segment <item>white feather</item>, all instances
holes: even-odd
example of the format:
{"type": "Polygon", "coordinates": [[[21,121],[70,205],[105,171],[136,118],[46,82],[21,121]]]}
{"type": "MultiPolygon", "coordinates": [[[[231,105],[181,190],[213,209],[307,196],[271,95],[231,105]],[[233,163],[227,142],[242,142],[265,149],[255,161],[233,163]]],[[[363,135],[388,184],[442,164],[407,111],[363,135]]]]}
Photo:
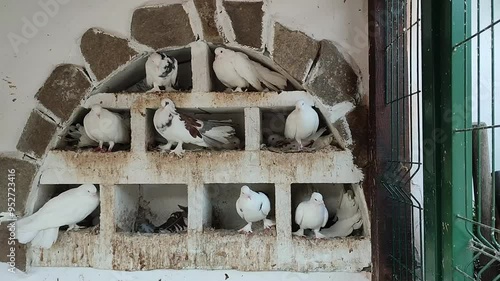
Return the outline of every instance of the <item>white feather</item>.
{"type": "Polygon", "coordinates": [[[296,104],[296,108],[290,113],[286,120],[285,125],[285,137],[289,139],[294,139],[298,142],[300,142],[307,139],[316,133],[319,126],[319,117],[316,111],[310,106],[305,104],[305,101],[299,100],[296,104]]]}
{"type": "Polygon", "coordinates": [[[281,90],[285,88],[287,84],[287,79],[282,75],[274,71],[272,71],[258,63],[252,61],[252,64],[256,70],[259,76],[258,76],[260,81],[266,85],[266,87],[274,91],[276,91],[281,90]]]}
{"type": "Polygon", "coordinates": [[[78,187],[66,191],[51,199],[36,212],[31,215],[16,221],[16,236],[20,243],[25,244],[33,240],[35,244],[47,248],[51,246],[57,238],[57,234],[55,234],[60,226],[75,224],[86,218],[99,204],[99,197],[94,185],[85,184],[78,187]]]}
{"type": "Polygon", "coordinates": [[[213,64],[214,71],[218,79],[225,85],[230,88],[244,88],[250,85],[259,91],[263,90],[262,83],[268,88],[276,91],[284,89],[286,86],[286,78],[282,75],[263,66],[259,63],[251,60],[246,54],[219,47],[215,51],[216,57],[213,64]]]}
{"type": "Polygon", "coordinates": [[[246,222],[255,222],[266,219],[267,216],[271,210],[271,206],[269,198],[265,194],[260,192],[258,193],[252,190],[247,186],[243,186],[240,196],[236,202],[236,207],[237,211],[241,218],[245,219],[246,222]]]}
{"type": "Polygon", "coordinates": [[[328,219],[328,212],[323,202],[321,194],[315,192],[311,195],[311,199],[307,201],[301,202],[296,209],[295,218],[295,222],[299,225],[301,229],[319,229],[324,226],[325,226],[328,219]],[[316,198],[319,201],[315,201],[316,198]]]}
{"type": "Polygon", "coordinates": [[[129,119],[125,118],[121,115],[103,108],[98,105],[94,105],[89,113],[85,117],[83,121],[85,131],[89,138],[100,143],[111,143],[117,143],[126,144],[130,143],[130,126],[129,119]]]}

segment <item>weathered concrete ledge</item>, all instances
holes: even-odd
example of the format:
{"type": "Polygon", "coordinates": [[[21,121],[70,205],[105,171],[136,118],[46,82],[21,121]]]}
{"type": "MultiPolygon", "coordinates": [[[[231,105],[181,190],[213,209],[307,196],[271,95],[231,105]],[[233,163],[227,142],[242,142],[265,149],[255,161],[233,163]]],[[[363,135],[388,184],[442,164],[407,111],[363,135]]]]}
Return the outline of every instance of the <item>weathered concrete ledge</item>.
{"type": "Polygon", "coordinates": [[[194,232],[183,234],[131,234],[127,233],[99,234],[90,234],[87,230],[73,232],[60,232],[60,238],[52,248],[45,250],[31,248],[32,266],[56,266],[89,267],[127,271],[165,269],[233,269],[245,271],[265,271],[282,270],[306,272],[311,271],[331,271],[358,272],[371,265],[370,239],[355,237],[340,239],[321,240],[298,238],[294,238],[290,249],[292,254],[286,257],[286,263],[280,262],[284,258],[279,256],[277,249],[279,242],[276,236],[260,234],[248,235],[216,231],[194,232]],[[100,263],[95,257],[105,254],[106,249],[98,246],[99,235],[111,236],[111,265],[107,266],[100,263]]]}
{"type": "Polygon", "coordinates": [[[125,184],[177,184],[199,182],[207,184],[212,183],[233,183],[237,182],[270,183],[296,182],[301,183],[360,183],[363,179],[362,171],[354,165],[351,151],[338,151],[332,148],[310,153],[277,153],[266,151],[186,151],[184,157],[179,158],[172,154],[156,152],[138,153],[129,152],[97,153],[89,151],[82,152],[66,151],[50,151],[41,170],[40,184],[71,184],[79,182],[125,184]]]}

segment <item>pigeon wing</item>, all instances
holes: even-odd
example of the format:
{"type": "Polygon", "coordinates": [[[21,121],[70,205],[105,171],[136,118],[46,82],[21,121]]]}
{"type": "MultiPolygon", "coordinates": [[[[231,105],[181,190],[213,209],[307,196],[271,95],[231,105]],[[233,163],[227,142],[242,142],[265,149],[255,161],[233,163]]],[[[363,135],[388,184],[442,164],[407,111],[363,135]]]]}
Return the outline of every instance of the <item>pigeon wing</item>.
{"type": "Polygon", "coordinates": [[[245,219],[244,216],[244,214],[241,206],[240,205],[240,198],[238,198],[238,200],[236,202],[236,209],[239,216],[243,219],[245,219]]]}
{"type": "Polygon", "coordinates": [[[267,216],[269,213],[271,209],[271,206],[269,198],[264,194],[264,193],[260,192],[258,193],[261,198],[262,203],[261,206],[260,211],[261,211],[263,215],[267,216]]]}
{"type": "Polygon", "coordinates": [[[230,61],[236,72],[251,85],[257,90],[262,91],[263,89],[261,83],[259,79],[259,75],[252,63],[250,59],[244,54],[237,52],[235,52],[231,57],[230,61]]]}
{"type": "Polygon", "coordinates": [[[326,227],[325,226],[328,220],[328,212],[326,208],[327,207],[324,207],[323,212],[323,220],[322,227],[326,227]]]}
{"type": "Polygon", "coordinates": [[[179,115],[180,120],[184,122],[186,130],[188,130],[188,131],[193,138],[202,138],[202,134],[201,134],[200,130],[203,126],[203,122],[191,116],[182,113],[178,113],[179,115]]]}
{"type": "Polygon", "coordinates": [[[285,129],[284,134],[286,138],[290,139],[294,139],[296,135],[297,131],[297,120],[296,122],[297,117],[297,113],[298,112],[294,111],[287,117],[285,124],[285,129]]]}
{"type": "Polygon", "coordinates": [[[295,214],[295,222],[300,226],[302,225],[304,214],[304,209],[305,207],[303,203],[300,203],[297,208],[295,214]]]}
{"type": "Polygon", "coordinates": [[[70,189],[51,199],[34,214],[28,217],[18,220],[16,224],[19,232],[28,232],[37,231],[49,228],[59,227],[65,225],[76,223],[74,215],[73,216],[74,211],[83,208],[88,208],[88,206],[83,206],[82,203],[87,205],[87,201],[83,202],[79,200],[76,189],[70,189]]]}
{"type": "Polygon", "coordinates": [[[84,118],[83,122],[84,124],[84,128],[87,135],[90,139],[96,142],[99,142],[97,138],[92,133],[92,131],[96,129],[98,125],[97,126],[98,119],[97,121],[97,117],[91,110],[84,118]]]}

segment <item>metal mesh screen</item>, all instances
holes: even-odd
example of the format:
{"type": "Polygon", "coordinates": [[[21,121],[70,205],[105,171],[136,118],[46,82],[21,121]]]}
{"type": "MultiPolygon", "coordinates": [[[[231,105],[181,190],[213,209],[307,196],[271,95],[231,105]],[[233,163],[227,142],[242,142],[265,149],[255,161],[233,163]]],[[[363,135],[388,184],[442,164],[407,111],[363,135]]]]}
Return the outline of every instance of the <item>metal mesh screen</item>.
{"type": "Polygon", "coordinates": [[[460,177],[465,193],[464,199],[465,212],[456,214],[456,227],[464,227],[468,236],[467,247],[472,254],[454,266],[464,280],[500,280],[500,169],[500,155],[495,149],[500,146],[500,111],[500,91],[498,87],[500,78],[500,0],[481,0],[465,1],[453,1],[452,17],[458,17],[463,24],[452,25],[452,62],[453,84],[465,90],[455,91],[463,97],[457,96],[456,112],[452,112],[453,138],[464,138],[465,146],[454,148],[453,153],[465,155],[466,173],[460,177]]]}
{"type": "Polygon", "coordinates": [[[385,0],[385,36],[386,40],[385,55],[386,68],[385,103],[390,112],[390,140],[391,152],[387,159],[386,168],[381,178],[381,184],[388,191],[390,208],[392,215],[386,219],[392,239],[390,239],[391,247],[389,256],[392,280],[422,280],[422,204],[421,149],[422,151],[421,124],[421,47],[420,0],[385,0]]]}

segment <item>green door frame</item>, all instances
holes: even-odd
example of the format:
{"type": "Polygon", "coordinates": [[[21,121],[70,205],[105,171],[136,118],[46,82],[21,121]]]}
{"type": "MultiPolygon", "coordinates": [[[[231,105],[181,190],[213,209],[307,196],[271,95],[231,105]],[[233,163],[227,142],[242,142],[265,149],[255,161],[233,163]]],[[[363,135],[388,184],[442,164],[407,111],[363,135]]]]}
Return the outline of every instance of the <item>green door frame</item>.
{"type": "Polygon", "coordinates": [[[470,36],[470,27],[465,23],[470,23],[470,4],[465,6],[465,0],[438,1],[433,0],[422,0],[423,115],[424,163],[424,194],[425,280],[463,280],[463,273],[473,276],[472,253],[468,248],[471,236],[468,232],[466,222],[457,216],[472,217],[472,197],[467,195],[472,189],[471,166],[466,163],[472,163],[471,132],[455,132],[461,128],[469,128],[471,124],[471,92],[470,67],[471,49],[468,42],[455,48],[455,46],[470,36]]]}

